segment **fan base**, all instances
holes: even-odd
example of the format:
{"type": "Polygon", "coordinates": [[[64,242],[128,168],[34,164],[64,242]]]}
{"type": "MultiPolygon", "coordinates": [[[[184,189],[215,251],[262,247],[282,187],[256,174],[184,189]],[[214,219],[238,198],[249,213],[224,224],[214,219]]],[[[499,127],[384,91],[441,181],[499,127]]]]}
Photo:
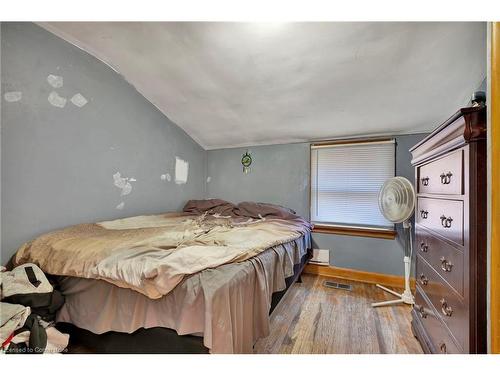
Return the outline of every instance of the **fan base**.
{"type": "Polygon", "coordinates": [[[372,307],[379,307],[392,305],[402,303],[413,305],[414,303],[414,299],[412,295],[410,290],[406,290],[401,294],[394,291],[378,284],[376,286],[382,289],[387,292],[396,296],[400,298],[399,299],[375,303],[372,303],[372,307]]]}

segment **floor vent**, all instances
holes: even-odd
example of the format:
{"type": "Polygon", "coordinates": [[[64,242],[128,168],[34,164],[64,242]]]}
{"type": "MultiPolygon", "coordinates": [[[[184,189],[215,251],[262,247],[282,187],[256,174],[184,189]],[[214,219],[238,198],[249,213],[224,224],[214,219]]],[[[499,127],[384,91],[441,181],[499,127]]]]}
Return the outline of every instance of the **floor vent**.
{"type": "Polygon", "coordinates": [[[348,284],[339,283],[331,281],[325,281],[324,284],[325,287],[339,289],[343,290],[352,291],[352,285],[348,284]]]}

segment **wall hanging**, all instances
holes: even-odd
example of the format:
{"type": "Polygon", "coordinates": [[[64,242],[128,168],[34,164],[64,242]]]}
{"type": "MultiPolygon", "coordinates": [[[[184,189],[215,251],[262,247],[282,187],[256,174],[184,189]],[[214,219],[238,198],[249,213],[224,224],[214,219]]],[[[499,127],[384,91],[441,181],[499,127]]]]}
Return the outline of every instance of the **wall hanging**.
{"type": "Polygon", "coordinates": [[[251,170],[250,165],[251,167],[252,162],[252,158],[248,151],[248,149],[242,156],[241,163],[243,167],[243,173],[248,174],[251,170]]]}

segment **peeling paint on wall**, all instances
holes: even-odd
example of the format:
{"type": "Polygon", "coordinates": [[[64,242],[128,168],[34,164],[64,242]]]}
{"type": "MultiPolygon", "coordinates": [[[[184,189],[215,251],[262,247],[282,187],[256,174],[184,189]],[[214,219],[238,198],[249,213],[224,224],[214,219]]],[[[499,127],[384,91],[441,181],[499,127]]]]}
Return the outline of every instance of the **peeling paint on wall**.
{"type": "Polygon", "coordinates": [[[78,93],[77,93],[70,99],[73,104],[78,107],[82,107],[86,105],[88,102],[88,101],[82,94],[78,93]]]}
{"type": "Polygon", "coordinates": [[[132,190],[132,185],[129,183],[138,181],[134,178],[121,177],[121,176],[120,172],[118,172],[113,175],[114,185],[120,189],[122,190],[120,196],[124,196],[130,194],[132,190]]]}
{"type": "Polygon", "coordinates": [[[58,95],[58,93],[54,91],[53,91],[49,94],[48,99],[49,103],[54,106],[57,107],[62,108],[66,105],[67,99],[58,95]]]}
{"type": "Polygon", "coordinates": [[[123,188],[122,189],[121,196],[124,196],[130,194],[132,190],[132,186],[131,184],[127,182],[123,188]]]}
{"type": "Polygon", "coordinates": [[[30,22],[1,22],[1,45],[2,63],[0,100],[2,136],[2,174],[2,193],[2,207],[1,264],[5,264],[21,245],[39,235],[72,224],[94,222],[100,220],[175,210],[184,202],[192,198],[204,196],[206,151],[168,118],[101,62],[30,22]],[[188,185],[175,185],[174,180],[175,155],[189,159],[190,167],[188,185]],[[127,196],[119,196],[122,190],[114,185],[113,174],[119,171],[122,177],[135,177],[137,182],[129,181],[133,191],[127,196]],[[47,99],[51,90],[68,99],[63,109],[52,106],[47,99]],[[64,76],[63,88],[53,88],[46,79],[49,73],[64,76]],[[79,92],[89,101],[82,109],[73,105],[69,99],[79,92]],[[62,201],[73,208],[56,215],[44,215],[62,201]],[[14,103],[6,102],[3,94],[13,91],[22,92],[22,99],[14,103]],[[61,150],[80,148],[86,152],[68,152],[61,156],[61,150]],[[160,181],[160,174],[171,174],[171,182],[160,181]],[[61,179],[65,176],[81,176],[77,178],[61,179]],[[116,110],[117,103],[121,105],[119,116],[116,110]],[[78,134],[84,134],[84,140],[79,139],[78,134]],[[56,162],[63,156],[65,162],[56,162]]]}
{"type": "Polygon", "coordinates": [[[178,184],[183,184],[187,183],[189,168],[189,163],[186,161],[178,157],[176,157],[175,172],[175,183],[178,184]]]}
{"type": "Polygon", "coordinates": [[[13,91],[9,92],[6,92],[4,95],[4,99],[8,102],[16,102],[21,100],[22,98],[22,92],[18,91],[13,91]]]}
{"type": "Polygon", "coordinates": [[[125,204],[123,201],[116,206],[116,209],[121,210],[124,208],[125,204]]]}
{"type": "Polygon", "coordinates": [[[160,177],[160,178],[162,181],[166,181],[170,182],[171,180],[171,175],[168,173],[164,174],[163,173],[160,177]]]}
{"type": "Polygon", "coordinates": [[[52,87],[57,88],[61,88],[63,85],[63,78],[64,77],[51,74],[47,76],[47,81],[52,87]]]}

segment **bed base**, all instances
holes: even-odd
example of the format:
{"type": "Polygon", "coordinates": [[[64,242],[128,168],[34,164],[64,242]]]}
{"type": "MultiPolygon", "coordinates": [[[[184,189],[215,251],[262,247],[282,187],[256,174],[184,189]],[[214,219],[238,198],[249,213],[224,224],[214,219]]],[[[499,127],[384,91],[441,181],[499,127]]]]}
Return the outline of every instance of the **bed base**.
{"type": "MultiPolygon", "coordinates": [[[[68,353],[124,354],[209,354],[208,348],[203,345],[203,337],[188,335],[178,335],[175,330],[162,327],[146,328],[141,328],[132,333],[108,332],[101,334],[95,334],[89,331],[75,326],[69,323],[59,323],[55,326],[61,331],[70,334],[70,339],[68,349],[68,353]]],[[[292,284],[296,282],[301,282],[301,274],[306,264],[312,256],[312,250],[309,250],[302,258],[300,263],[294,265],[294,274],[285,280],[286,288],[282,291],[273,293],[272,297],[271,306],[269,314],[273,312],[292,284]]]]}

